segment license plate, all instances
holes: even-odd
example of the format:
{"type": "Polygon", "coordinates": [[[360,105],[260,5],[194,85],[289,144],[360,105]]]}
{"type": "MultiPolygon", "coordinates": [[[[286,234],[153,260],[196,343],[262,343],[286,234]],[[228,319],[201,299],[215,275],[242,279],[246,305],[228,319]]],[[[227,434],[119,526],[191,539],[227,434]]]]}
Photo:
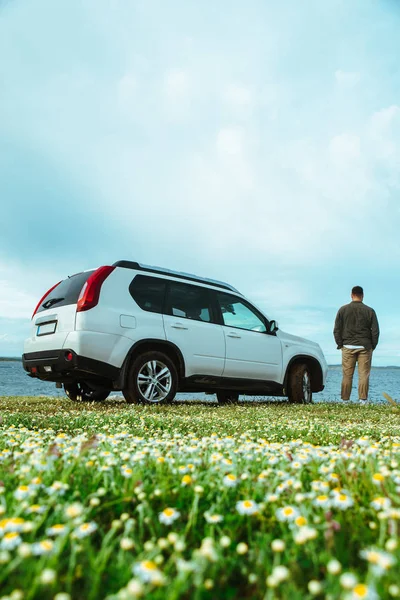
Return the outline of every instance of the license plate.
{"type": "Polygon", "coordinates": [[[37,326],[37,336],[40,336],[52,334],[55,332],[57,324],[57,321],[56,321],[45,323],[37,326]]]}

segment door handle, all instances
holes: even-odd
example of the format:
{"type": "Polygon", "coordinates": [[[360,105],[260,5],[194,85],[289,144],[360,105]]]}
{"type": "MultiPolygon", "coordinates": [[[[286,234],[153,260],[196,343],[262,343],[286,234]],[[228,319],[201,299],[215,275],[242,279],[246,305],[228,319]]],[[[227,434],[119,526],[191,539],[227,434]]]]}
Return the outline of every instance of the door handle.
{"type": "Polygon", "coordinates": [[[241,338],[241,336],[233,332],[231,332],[227,334],[227,337],[236,338],[241,338]]]}
{"type": "Polygon", "coordinates": [[[175,323],[170,326],[173,328],[182,330],[186,330],[189,328],[180,323],[175,323]]]}

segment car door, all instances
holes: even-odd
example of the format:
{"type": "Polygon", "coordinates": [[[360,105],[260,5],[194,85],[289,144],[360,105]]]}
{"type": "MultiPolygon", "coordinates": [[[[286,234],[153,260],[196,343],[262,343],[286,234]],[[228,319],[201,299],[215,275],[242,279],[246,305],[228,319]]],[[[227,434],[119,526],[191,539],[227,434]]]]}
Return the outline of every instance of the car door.
{"type": "Polygon", "coordinates": [[[175,344],[182,352],[185,362],[185,377],[196,375],[222,376],[225,360],[225,340],[222,326],[215,322],[215,308],[212,304],[210,291],[206,287],[178,282],[169,280],[167,287],[166,301],[163,319],[167,340],[175,344]]]}
{"type": "Polygon", "coordinates": [[[217,301],[222,320],[226,346],[226,358],[223,376],[231,378],[244,378],[248,379],[279,382],[281,378],[282,364],[282,353],[281,342],[277,336],[268,333],[268,320],[249,303],[243,299],[229,293],[217,292],[217,301]]]}

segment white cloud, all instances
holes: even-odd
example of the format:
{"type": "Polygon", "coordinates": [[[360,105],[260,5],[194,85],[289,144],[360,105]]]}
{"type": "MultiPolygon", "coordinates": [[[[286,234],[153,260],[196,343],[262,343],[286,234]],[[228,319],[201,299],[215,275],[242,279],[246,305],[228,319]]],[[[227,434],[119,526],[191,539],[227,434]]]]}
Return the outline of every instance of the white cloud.
{"type": "Polygon", "coordinates": [[[165,106],[165,112],[170,119],[179,121],[187,118],[190,111],[191,91],[191,84],[190,77],[187,71],[179,68],[172,68],[167,70],[164,75],[163,90],[165,106]]]}
{"type": "Polygon", "coordinates": [[[235,83],[231,83],[224,88],[223,95],[224,109],[227,111],[233,116],[240,118],[250,116],[254,107],[254,94],[250,88],[242,84],[235,83]]]}
{"type": "Polygon", "coordinates": [[[387,132],[389,128],[397,117],[400,117],[400,106],[396,105],[391,105],[391,106],[380,110],[374,113],[371,118],[370,125],[370,130],[372,135],[382,136],[383,134],[387,132]]]}
{"type": "Polygon", "coordinates": [[[240,128],[228,127],[220,130],[217,135],[216,144],[217,150],[219,155],[223,158],[227,156],[237,156],[242,155],[244,148],[243,149],[244,141],[244,132],[240,128]]]}
{"type": "Polygon", "coordinates": [[[360,140],[359,136],[353,134],[345,133],[333,137],[329,143],[329,151],[333,160],[337,164],[346,166],[349,161],[353,161],[359,159],[361,154],[360,149],[360,140]]]}
{"type": "Polygon", "coordinates": [[[374,113],[371,117],[368,130],[368,134],[373,144],[373,152],[377,159],[385,162],[386,166],[398,172],[400,165],[400,147],[399,143],[400,125],[400,107],[396,105],[382,109],[374,113]]]}
{"type": "Polygon", "coordinates": [[[37,303],[40,298],[37,299],[35,304],[35,298],[22,288],[17,287],[13,281],[5,280],[0,280],[0,317],[10,318],[30,318],[37,303]]]}

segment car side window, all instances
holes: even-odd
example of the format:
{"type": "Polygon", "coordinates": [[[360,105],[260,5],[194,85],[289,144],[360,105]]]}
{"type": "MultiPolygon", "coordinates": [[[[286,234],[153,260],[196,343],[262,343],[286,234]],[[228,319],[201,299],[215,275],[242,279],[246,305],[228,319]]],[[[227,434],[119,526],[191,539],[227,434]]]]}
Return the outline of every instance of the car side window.
{"type": "Polygon", "coordinates": [[[129,290],[131,295],[140,308],[146,311],[157,313],[162,313],[166,286],[166,280],[159,278],[141,275],[137,275],[130,284],[129,290]]]}
{"type": "Polygon", "coordinates": [[[211,322],[210,295],[208,289],[198,286],[170,281],[168,286],[166,306],[166,313],[180,318],[185,318],[200,321],[211,322]]]}
{"type": "Polygon", "coordinates": [[[217,293],[218,301],[222,314],[223,324],[231,327],[264,333],[267,331],[265,321],[252,309],[238,298],[229,294],[217,293]]]}

